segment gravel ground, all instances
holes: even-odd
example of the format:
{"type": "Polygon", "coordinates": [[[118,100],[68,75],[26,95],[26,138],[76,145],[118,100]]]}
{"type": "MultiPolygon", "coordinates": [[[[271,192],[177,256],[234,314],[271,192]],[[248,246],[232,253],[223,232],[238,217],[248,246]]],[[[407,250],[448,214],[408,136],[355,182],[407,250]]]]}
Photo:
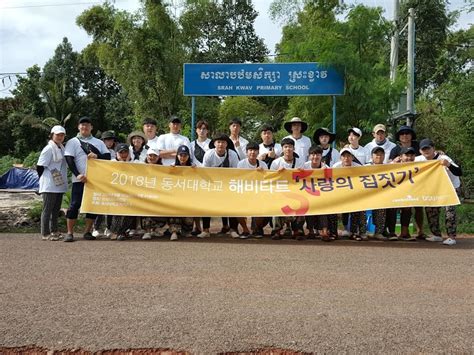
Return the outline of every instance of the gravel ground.
{"type": "Polygon", "coordinates": [[[162,239],[150,241],[78,241],[71,243],[42,241],[34,234],[0,234],[0,347],[34,345],[52,349],[85,349],[95,351],[103,349],[163,348],[200,353],[212,353],[274,348],[323,353],[419,353],[473,353],[473,259],[474,237],[462,238],[456,247],[447,247],[426,242],[402,243],[336,241],[332,243],[309,241],[232,240],[228,237],[215,237],[205,240],[188,239],[172,242],[162,239]]]}

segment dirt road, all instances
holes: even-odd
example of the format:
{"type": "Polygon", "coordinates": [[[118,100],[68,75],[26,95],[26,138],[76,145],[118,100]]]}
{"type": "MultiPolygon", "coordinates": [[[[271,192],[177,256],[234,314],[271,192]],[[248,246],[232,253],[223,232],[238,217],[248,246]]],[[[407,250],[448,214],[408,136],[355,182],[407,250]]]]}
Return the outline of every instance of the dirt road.
{"type": "Polygon", "coordinates": [[[414,352],[473,352],[473,260],[474,238],[463,239],[453,248],[428,243],[338,242],[326,244],[320,241],[308,241],[232,240],[228,237],[216,237],[206,240],[189,239],[171,243],[167,240],[139,241],[78,241],[72,244],[39,240],[38,236],[0,234],[0,348],[34,344],[51,349],[90,349],[167,348],[195,353],[214,353],[228,351],[247,351],[264,348],[279,348],[321,353],[414,352]]]}

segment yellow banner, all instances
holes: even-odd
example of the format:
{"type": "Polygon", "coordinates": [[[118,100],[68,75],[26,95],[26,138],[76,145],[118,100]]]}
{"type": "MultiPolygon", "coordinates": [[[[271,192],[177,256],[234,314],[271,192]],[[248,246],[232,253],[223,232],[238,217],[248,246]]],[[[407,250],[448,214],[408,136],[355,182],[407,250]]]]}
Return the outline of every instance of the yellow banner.
{"type": "Polygon", "coordinates": [[[176,167],[97,160],[88,160],[87,178],[81,211],[98,214],[141,216],[278,216],[327,214],[386,208],[418,206],[443,206],[459,204],[459,200],[445,169],[438,161],[366,166],[361,167],[311,170],[261,171],[241,169],[176,167]]]}

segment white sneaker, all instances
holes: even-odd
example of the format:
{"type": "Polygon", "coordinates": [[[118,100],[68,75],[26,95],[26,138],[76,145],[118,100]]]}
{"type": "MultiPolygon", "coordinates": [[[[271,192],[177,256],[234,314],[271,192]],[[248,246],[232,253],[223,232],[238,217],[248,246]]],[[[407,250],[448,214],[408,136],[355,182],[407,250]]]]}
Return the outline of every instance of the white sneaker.
{"type": "Polygon", "coordinates": [[[435,242],[443,242],[443,238],[439,236],[433,236],[429,237],[425,239],[426,241],[435,242]]]}
{"type": "Polygon", "coordinates": [[[151,240],[152,238],[152,237],[151,233],[144,233],[143,237],[142,235],[142,240],[151,240]]]}
{"type": "Polygon", "coordinates": [[[240,235],[235,231],[231,231],[230,234],[231,237],[234,238],[240,238],[240,235]]]}
{"type": "Polygon", "coordinates": [[[444,245],[453,246],[451,245],[456,245],[456,243],[457,243],[455,239],[448,237],[450,238],[446,238],[448,239],[444,240],[442,244],[444,245]]]}
{"type": "Polygon", "coordinates": [[[135,229],[132,229],[128,231],[128,235],[131,236],[131,237],[136,235],[137,233],[135,229]]]}
{"type": "Polygon", "coordinates": [[[178,237],[176,232],[174,232],[171,234],[170,241],[174,241],[178,240],[178,237]]]}
{"type": "Polygon", "coordinates": [[[350,237],[352,235],[350,231],[346,230],[343,230],[341,234],[342,237],[350,237]]]}
{"type": "Polygon", "coordinates": [[[104,235],[108,238],[110,238],[111,234],[112,234],[111,229],[110,231],[107,227],[104,231],[104,235]]]}
{"type": "Polygon", "coordinates": [[[101,233],[99,231],[94,229],[92,233],[92,236],[97,238],[97,237],[101,236],[101,233]]]}
{"type": "Polygon", "coordinates": [[[210,233],[205,231],[203,231],[196,236],[199,238],[206,238],[210,237],[210,233]]]}

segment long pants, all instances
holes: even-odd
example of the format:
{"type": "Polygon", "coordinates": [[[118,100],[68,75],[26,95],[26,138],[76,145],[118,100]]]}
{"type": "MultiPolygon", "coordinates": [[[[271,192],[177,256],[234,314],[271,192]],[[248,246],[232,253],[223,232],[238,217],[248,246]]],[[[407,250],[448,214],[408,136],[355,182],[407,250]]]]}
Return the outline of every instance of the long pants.
{"type": "Polygon", "coordinates": [[[95,230],[99,230],[105,218],[105,220],[106,228],[109,229],[111,228],[112,218],[112,216],[108,215],[98,215],[94,221],[94,228],[95,230]]]}
{"type": "Polygon", "coordinates": [[[307,216],[305,217],[307,225],[307,227],[310,231],[314,229],[321,230],[324,228],[328,228],[328,215],[318,215],[316,216],[307,216]]]}
{"type": "Polygon", "coordinates": [[[402,227],[409,227],[412,215],[412,209],[411,207],[401,208],[400,218],[400,222],[402,227]]]}
{"type": "Polygon", "coordinates": [[[116,234],[121,235],[125,234],[126,230],[132,229],[136,227],[136,217],[134,216],[113,216],[112,218],[111,231],[116,234]]]}
{"type": "Polygon", "coordinates": [[[386,215],[385,226],[387,231],[391,234],[395,234],[396,225],[397,215],[397,209],[391,208],[390,209],[386,209],[386,215]]]}
{"type": "MultiPolygon", "coordinates": [[[[230,227],[230,229],[237,231],[238,229],[238,222],[237,218],[233,217],[222,217],[223,227],[230,227]]],[[[210,224],[211,218],[209,217],[202,217],[203,230],[204,229],[208,229],[210,228],[210,224]]]]}
{"type": "Polygon", "coordinates": [[[46,192],[41,194],[43,199],[43,209],[41,215],[41,233],[43,236],[47,236],[54,232],[58,232],[58,221],[63,195],[63,193],[50,193],[46,192]]]}
{"type": "Polygon", "coordinates": [[[338,215],[336,214],[329,214],[331,215],[327,215],[328,225],[328,229],[331,234],[335,236],[339,235],[338,234],[338,215]]]}
{"type": "MultiPolygon", "coordinates": [[[[441,236],[441,233],[439,219],[441,208],[439,207],[425,207],[425,209],[431,233],[436,236],[441,236]]],[[[445,206],[445,223],[446,231],[449,237],[456,237],[456,231],[457,227],[455,206],[445,206]]]]}
{"type": "Polygon", "coordinates": [[[375,234],[381,234],[383,233],[385,229],[386,209],[380,209],[376,210],[373,210],[372,213],[373,223],[375,226],[375,234]]]}
{"type": "MultiPolygon", "coordinates": [[[[445,225],[446,231],[449,237],[456,237],[457,224],[456,207],[454,206],[445,206],[445,225]]],[[[439,221],[439,216],[441,211],[441,207],[425,207],[427,217],[431,233],[437,236],[441,236],[441,233],[439,221]]],[[[456,188],[455,190],[459,198],[461,192],[461,188],[456,188]]]]}
{"type": "Polygon", "coordinates": [[[354,212],[350,213],[351,219],[350,232],[353,234],[357,234],[362,235],[366,234],[367,230],[366,215],[365,211],[357,211],[359,212],[354,212]]]}

